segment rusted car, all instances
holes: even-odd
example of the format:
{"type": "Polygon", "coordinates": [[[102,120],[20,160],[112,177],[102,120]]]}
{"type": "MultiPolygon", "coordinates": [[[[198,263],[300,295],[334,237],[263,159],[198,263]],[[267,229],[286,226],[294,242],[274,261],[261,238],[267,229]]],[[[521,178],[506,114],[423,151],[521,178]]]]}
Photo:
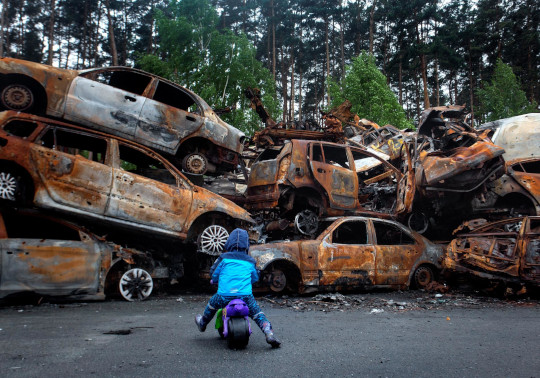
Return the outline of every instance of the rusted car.
{"type": "Polygon", "coordinates": [[[168,161],[148,148],[120,138],[40,117],[11,111],[0,112],[0,199],[21,204],[32,204],[40,208],[59,211],[98,223],[125,229],[150,236],[176,240],[200,241],[200,248],[211,253],[218,253],[228,237],[227,228],[250,224],[252,220],[248,212],[229,201],[209,191],[194,185],[176,168],[168,161]]]}
{"type": "MultiPolygon", "coordinates": [[[[412,202],[414,191],[412,168],[407,175],[402,175],[400,171],[375,153],[360,148],[327,142],[303,140],[287,141],[283,146],[266,149],[251,166],[246,196],[246,208],[253,211],[261,211],[274,212],[279,229],[288,225],[287,220],[293,221],[298,231],[305,235],[312,235],[317,229],[317,221],[319,217],[377,213],[381,217],[405,213],[412,202]]],[[[274,220],[267,230],[277,226],[274,220]]]]}
{"type": "Polygon", "coordinates": [[[481,197],[474,198],[473,204],[476,214],[480,214],[488,218],[499,218],[511,216],[540,215],[540,158],[531,158],[527,159],[517,159],[506,162],[506,172],[503,176],[487,185],[487,192],[481,197]]]}
{"type": "Polygon", "coordinates": [[[197,174],[234,169],[238,163],[238,156],[242,153],[245,136],[242,132],[221,120],[208,104],[194,93],[185,88],[159,77],[139,70],[126,67],[116,67],[81,70],[69,70],[11,58],[0,58],[0,110],[14,110],[61,118],[137,142],[169,155],[174,164],[188,172],[197,174]]]}
{"type": "Polygon", "coordinates": [[[443,262],[443,268],[447,271],[454,273],[463,273],[491,281],[501,282],[511,286],[540,286],[540,217],[536,216],[513,218],[472,227],[468,230],[459,234],[456,239],[452,240],[447,249],[443,262]]]}
{"type": "Polygon", "coordinates": [[[153,278],[166,278],[148,254],[111,243],[72,223],[30,212],[13,212],[4,209],[0,215],[0,298],[29,292],[44,296],[59,296],[80,299],[105,299],[105,296],[119,294],[127,301],[144,300],[152,293],[154,285],[153,278]]]}
{"type": "Polygon", "coordinates": [[[384,288],[402,289],[410,287],[425,288],[434,280],[440,268],[440,260],[443,254],[443,248],[431,242],[397,222],[381,219],[351,216],[335,219],[315,240],[308,240],[272,243],[252,246],[249,253],[257,262],[257,268],[261,270],[261,283],[274,292],[281,292],[287,289],[296,292],[302,293],[320,290],[366,289],[379,287],[384,288]]]}

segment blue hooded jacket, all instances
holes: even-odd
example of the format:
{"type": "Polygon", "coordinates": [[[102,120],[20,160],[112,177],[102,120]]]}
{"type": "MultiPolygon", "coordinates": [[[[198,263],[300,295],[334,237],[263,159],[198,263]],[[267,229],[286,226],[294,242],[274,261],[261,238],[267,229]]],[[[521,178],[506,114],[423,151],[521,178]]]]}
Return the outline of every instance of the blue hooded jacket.
{"type": "Polygon", "coordinates": [[[224,247],[225,252],[221,254],[211,268],[210,273],[212,277],[212,281],[218,283],[218,294],[227,297],[248,295],[252,294],[252,283],[256,282],[259,278],[256,268],[256,263],[254,259],[248,255],[249,247],[249,237],[247,231],[238,228],[232,231],[224,247]]]}

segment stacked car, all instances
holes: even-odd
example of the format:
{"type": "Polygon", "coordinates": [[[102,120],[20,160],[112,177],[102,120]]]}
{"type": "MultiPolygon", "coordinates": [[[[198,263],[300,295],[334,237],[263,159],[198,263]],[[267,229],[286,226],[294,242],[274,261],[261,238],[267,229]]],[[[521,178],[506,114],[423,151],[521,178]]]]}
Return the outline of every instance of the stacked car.
{"type": "MultiPolygon", "coordinates": [[[[35,208],[54,216],[69,219],[107,236],[109,240],[152,253],[153,264],[167,267],[166,278],[178,280],[184,273],[185,250],[196,243],[198,249],[214,255],[220,252],[228,236],[228,231],[235,227],[246,227],[253,222],[248,212],[228,200],[193,184],[179,168],[191,173],[201,174],[235,167],[243,147],[243,133],[222,121],[201,98],[184,88],[152,75],[126,67],[78,71],[62,69],[3,57],[0,61],[0,106],[4,112],[0,113],[0,197],[8,207],[35,208]],[[28,113],[42,114],[71,121],[79,125],[34,115],[28,113]],[[168,159],[161,156],[157,151],[164,153],[168,159]]],[[[145,277],[151,277],[155,272],[132,266],[145,277]]],[[[160,269],[159,277],[165,276],[160,269]]]]}

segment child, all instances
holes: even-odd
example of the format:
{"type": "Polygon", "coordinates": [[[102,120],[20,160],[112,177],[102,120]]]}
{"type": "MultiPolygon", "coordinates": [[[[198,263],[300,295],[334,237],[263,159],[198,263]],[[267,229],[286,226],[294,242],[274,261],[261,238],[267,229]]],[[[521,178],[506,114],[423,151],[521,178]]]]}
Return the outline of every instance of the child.
{"type": "Polygon", "coordinates": [[[266,341],[274,348],[278,348],[281,343],[274,335],[271,324],[259,307],[252,293],[252,283],[256,282],[259,278],[255,265],[255,261],[252,257],[248,255],[249,245],[249,239],[247,231],[238,228],[232,231],[224,247],[225,252],[221,254],[212,267],[210,271],[212,278],[211,283],[218,283],[218,290],[216,294],[212,296],[207,305],[203,314],[195,316],[195,321],[200,331],[204,332],[208,323],[211,321],[218,309],[223,308],[233,299],[241,299],[246,303],[249,309],[249,315],[263,331],[266,337],[266,341]]]}

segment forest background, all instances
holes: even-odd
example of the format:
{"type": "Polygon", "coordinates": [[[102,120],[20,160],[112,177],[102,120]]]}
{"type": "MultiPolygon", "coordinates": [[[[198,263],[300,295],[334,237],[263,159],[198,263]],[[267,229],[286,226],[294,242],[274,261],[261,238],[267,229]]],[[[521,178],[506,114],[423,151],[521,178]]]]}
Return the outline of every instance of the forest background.
{"type": "Polygon", "coordinates": [[[234,107],[233,111],[222,117],[249,134],[262,126],[259,118],[250,108],[242,91],[249,86],[261,88],[264,102],[274,119],[286,121],[312,119],[320,122],[320,111],[336,105],[346,97],[354,103],[353,111],[380,124],[391,123],[402,128],[417,124],[422,109],[434,106],[460,104],[475,114],[476,123],[537,110],[540,97],[540,2],[536,0],[318,0],[1,0],[0,56],[14,57],[66,68],[80,69],[112,65],[134,66],[167,78],[196,92],[215,108],[234,107]],[[387,112],[381,115],[373,111],[377,104],[387,112]]]}

